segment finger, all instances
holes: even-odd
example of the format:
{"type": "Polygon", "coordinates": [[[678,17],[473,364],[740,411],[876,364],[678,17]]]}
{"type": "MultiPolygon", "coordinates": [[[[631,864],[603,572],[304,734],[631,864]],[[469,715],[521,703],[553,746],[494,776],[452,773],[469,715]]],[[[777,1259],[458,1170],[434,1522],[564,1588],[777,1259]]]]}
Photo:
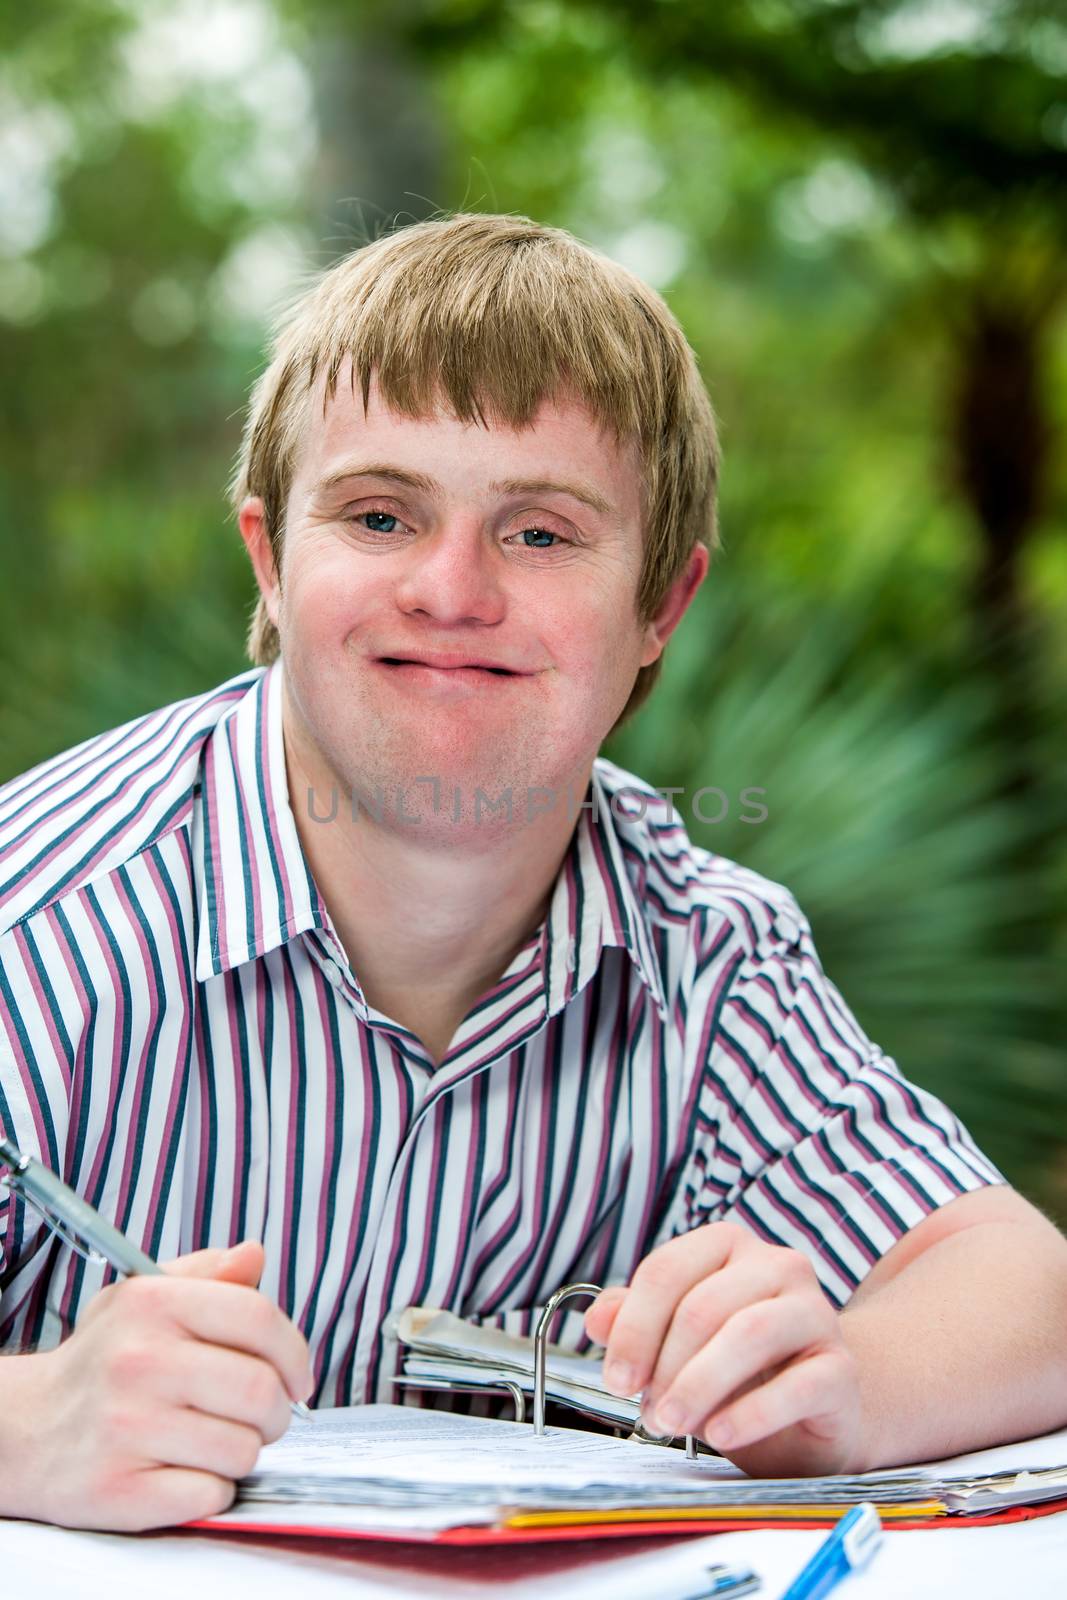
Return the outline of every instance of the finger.
{"type": "Polygon", "coordinates": [[[650,1378],[678,1302],[697,1282],[722,1268],[735,1252],[752,1246],[753,1237],[732,1224],[720,1223],[698,1228],[661,1245],[639,1264],[612,1327],[605,1359],[604,1378],[607,1388],[618,1395],[630,1395],[642,1389],[650,1378]]]}
{"type": "MultiPolygon", "coordinates": [[[[244,1261],[246,1244],[254,1245],[256,1241],[248,1241],[230,1248],[212,1247],[188,1253],[170,1260],[157,1263],[163,1275],[169,1278],[233,1278],[235,1273],[243,1275],[249,1270],[244,1261]]],[[[108,1310],[117,1295],[128,1296],[126,1285],[130,1280],[124,1276],[100,1290],[91,1298],[78,1326],[97,1319],[108,1310]]],[[[242,1275],[239,1281],[246,1281],[242,1275]]]]}
{"type": "Polygon", "coordinates": [[[257,1240],[250,1239],[242,1241],[228,1250],[215,1276],[221,1280],[242,1284],[254,1288],[258,1286],[263,1273],[265,1262],[265,1251],[263,1245],[257,1240]]]}
{"type": "Polygon", "coordinates": [[[98,1512],[92,1519],[75,1525],[107,1528],[122,1532],[140,1532],[153,1528],[177,1525],[221,1514],[232,1504],[235,1494],[235,1482],[212,1472],[168,1467],[156,1467],[137,1475],[136,1492],[105,1508],[106,1522],[98,1512]]]}
{"type": "Polygon", "coordinates": [[[167,1320],[187,1336],[261,1357],[277,1369],[293,1399],[303,1399],[310,1391],[313,1382],[306,1339],[283,1312],[258,1291],[240,1284],[190,1278],[179,1283],[165,1275],[130,1278],[122,1287],[129,1308],[138,1306],[146,1316],[167,1320]]]}
{"type": "Polygon", "coordinates": [[[136,1437],[115,1439],[118,1446],[151,1463],[208,1472],[233,1481],[253,1471],[263,1442],[258,1430],[253,1426],[205,1414],[187,1407],[156,1405],[139,1422],[130,1424],[131,1435],[136,1428],[136,1437]]]}
{"type": "Polygon", "coordinates": [[[186,1254],[160,1265],[167,1274],[177,1277],[217,1278],[224,1281],[238,1282],[255,1287],[261,1278],[265,1258],[263,1246],[256,1240],[246,1240],[228,1248],[208,1248],[186,1254]]]}
{"type": "Polygon", "coordinates": [[[703,1420],[724,1406],[735,1391],[769,1369],[835,1337],[836,1330],[832,1308],[804,1295],[789,1294],[747,1305],[733,1315],[721,1330],[682,1368],[659,1399],[654,1412],[642,1410],[642,1423],[652,1431],[677,1435],[695,1431],[703,1420]]]}
{"type": "Polygon", "coordinates": [[[628,1292],[626,1286],[610,1286],[603,1290],[586,1312],[585,1317],[585,1330],[589,1337],[601,1344],[606,1344],[619,1309],[628,1292]]]}
{"type": "Polygon", "coordinates": [[[744,1449],[799,1423],[822,1423],[818,1431],[830,1440],[835,1434],[833,1419],[843,1415],[850,1404],[854,1388],[854,1362],[845,1347],[824,1350],[793,1363],[769,1381],[708,1417],[697,1431],[719,1450],[744,1449]]]}
{"type": "Polygon", "coordinates": [[[681,1369],[709,1343],[731,1317],[748,1305],[774,1298],[782,1289],[781,1267],[769,1250],[730,1264],[694,1285],[679,1301],[659,1353],[652,1376],[642,1392],[642,1410],[650,1415],[681,1369]]]}
{"type": "Polygon", "coordinates": [[[280,1437],[286,1432],[291,1418],[289,1395],[277,1370],[268,1361],[223,1347],[190,1340],[182,1343],[169,1361],[163,1396],[175,1406],[185,1407],[229,1421],[254,1427],[263,1443],[280,1437]]]}

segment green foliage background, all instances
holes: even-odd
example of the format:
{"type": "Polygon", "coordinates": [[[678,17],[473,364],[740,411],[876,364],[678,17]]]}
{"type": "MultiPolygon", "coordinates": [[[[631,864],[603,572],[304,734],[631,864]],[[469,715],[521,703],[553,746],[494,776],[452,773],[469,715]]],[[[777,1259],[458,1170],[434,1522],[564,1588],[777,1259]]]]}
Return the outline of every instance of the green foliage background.
{"type": "Polygon", "coordinates": [[[657,282],[688,331],[720,415],[725,453],[722,552],[647,707],[612,740],[608,753],[659,785],[719,786],[733,801],[719,824],[685,819],[701,842],[790,884],[811,918],[824,964],[865,1025],[911,1076],[945,1096],[1012,1180],[1062,1219],[1067,1216],[1067,1075],[1064,1066],[1067,863],[1061,839],[1067,578],[1063,436],[1067,395],[1064,256],[1067,30],[1045,7],[873,0],[555,4],[548,0],[407,0],[403,7],[281,0],[49,1],[0,20],[0,546],[0,780],[97,731],[239,672],[254,587],[223,494],[270,313],[306,275],[393,221],[458,207],[520,211],[570,228],[657,282]],[[766,790],[767,821],[746,825],[735,797],[747,786],[766,790]]]}

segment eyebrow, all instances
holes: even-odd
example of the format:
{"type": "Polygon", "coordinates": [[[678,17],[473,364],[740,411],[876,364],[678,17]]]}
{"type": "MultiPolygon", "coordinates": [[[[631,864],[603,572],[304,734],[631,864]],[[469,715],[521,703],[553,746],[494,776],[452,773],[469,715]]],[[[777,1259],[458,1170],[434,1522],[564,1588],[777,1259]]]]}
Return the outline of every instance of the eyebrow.
{"type": "Polygon", "coordinates": [[[386,464],[373,463],[342,468],[321,479],[315,486],[314,493],[318,494],[327,493],[356,478],[363,477],[374,477],[394,482],[401,486],[432,493],[440,487],[435,480],[424,474],[409,471],[386,464]]]}
{"type": "Polygon", "coordinates": [[[615,508],[606,499],[590,486],[568,483],[558,479],[513,479],[492,484],[490,489],[507,495],[555,493],[565,495],[582,503],[604,516],[613,515],[615,508]]]}
{"type": "MultiPolygon", "coordinates": [[[[546,478],[507,479],[489,485],[493,492],[508,495],[555,493],[568,496],[603,516],[615,515],[615,507],[590,485],[546,478]]],[[[385,463],[369,463],[342,468],[320,480],[313,492],[317,494],[327,494],[353,479],[367,477],[382,479],[433,495],[440,490],[440,485],[432,477],[385,463]]]]}

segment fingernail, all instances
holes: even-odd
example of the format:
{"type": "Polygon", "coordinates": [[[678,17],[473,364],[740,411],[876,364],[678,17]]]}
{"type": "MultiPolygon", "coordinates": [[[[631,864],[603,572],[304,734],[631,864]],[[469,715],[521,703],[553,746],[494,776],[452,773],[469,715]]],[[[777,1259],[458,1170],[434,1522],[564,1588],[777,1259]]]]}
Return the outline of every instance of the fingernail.
{"type": "Polygon", "coordinates": [[[735,1436],[735,1429],[727,1422],[716,1422],[707,1431],[707,1438],[714,1448],[724,1448],[730,1445],[735,1436]]]}
{"type": "Polygon", "coordinates": [[[633,1368],[625,1362],[613,1361],[606,1366],[604,1373],[604,1379],[609,1389],[623,1396],[628,1396],[633,1392],[635,1375],[633,1368]]]}
{"type": "Polygon", "coordinates": [[[653,1417],[658,1432],[672,1434],[676,1436],[681,1432],[685,1416],[684,1408],[678,1401],[668,1401],[658,1406],[653,1417]]]}

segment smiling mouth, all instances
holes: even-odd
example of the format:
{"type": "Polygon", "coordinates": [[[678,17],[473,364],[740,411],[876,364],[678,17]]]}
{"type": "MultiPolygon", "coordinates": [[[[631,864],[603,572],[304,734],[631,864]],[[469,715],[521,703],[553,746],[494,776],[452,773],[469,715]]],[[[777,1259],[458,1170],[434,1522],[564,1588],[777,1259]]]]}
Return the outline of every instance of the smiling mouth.
{"type": "Polygon", "coordinates": [[[378,659],[384,664],[393,667],[416,667],[436,671],[459,672],[479,671],[502,677],[509,677],[522,675],[505,668],[474,662],[466,663],[462,662],[446,666],[438,663],[411,658],[382,657],[378,659]]]}

